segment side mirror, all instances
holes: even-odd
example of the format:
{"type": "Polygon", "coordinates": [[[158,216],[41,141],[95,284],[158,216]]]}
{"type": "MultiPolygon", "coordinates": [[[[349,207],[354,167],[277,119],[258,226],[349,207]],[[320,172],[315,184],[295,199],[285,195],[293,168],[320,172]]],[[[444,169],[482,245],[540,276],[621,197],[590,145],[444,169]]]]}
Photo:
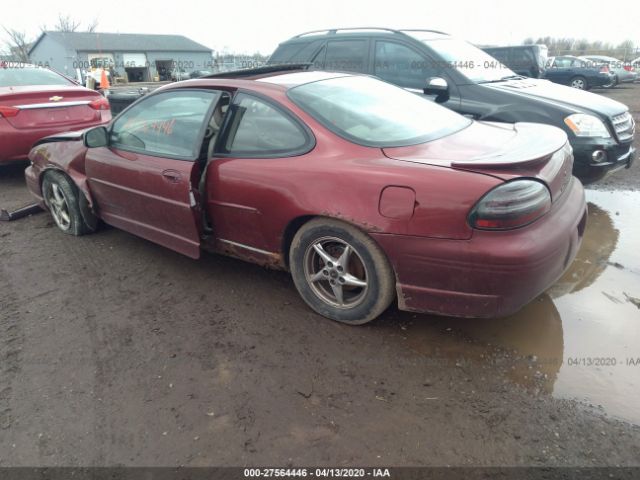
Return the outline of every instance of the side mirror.
{"type": "Polygon", "coordinates": [[[431,77],[427,79],[425,88],[423,90],[425,94],[440,94],[448,92],[449,86],[447,80],[441,77],[431,77]]]}
{"type": "Polygon", "coordinates": [[[109,137],[107,128],[103,126],[99,126],[86,131],[83,135],[83,142],[86,147],[91,148],[104,147],[108,145],[109,137]]]}

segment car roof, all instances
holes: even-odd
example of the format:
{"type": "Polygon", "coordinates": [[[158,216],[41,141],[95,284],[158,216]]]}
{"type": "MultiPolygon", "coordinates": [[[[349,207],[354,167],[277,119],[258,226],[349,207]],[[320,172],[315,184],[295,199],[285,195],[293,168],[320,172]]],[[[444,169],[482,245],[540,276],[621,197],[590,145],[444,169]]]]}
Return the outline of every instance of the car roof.
{"type": "Polygon", "coordinates": [[[265,75],[258,75],[251,77],[245,76],[241,76],[234,78],[230,76],[220,77],[205,77],[167,84],[156,91],[185,88],[210,87],[240,89],[246,88],[247,89],[268,91],[270,90],[285,91],[289,89],[300,85],[333,78],[359,76],[345,72],[311,71],[299,71],[297,72],[285,71],[281,73],[272,73],[265,75]]]}
{"type": "Polygon", "coordinates": [[[315,71],[302,71],[304,72],[287,73],[255,79],[260,82],[264,82],[283,86],[290,88],[304,84],[328,79],[355,75],[349,73],[343,72],[315,71]]]}
{"type": "Polygon", "coordinates": [[[441,38],[448,38],[450,35],[443,31],[424,29],[394,29],[382,27],[352,27],[350,28],[340,28],[317,30],[302,33],[288,39],[283,44],[289,43],[306,42],[322,39],[326,39],[331,36],[350,37],[348,36],[360,37],[375,34],[379,36],[406,36],[420,41],[441,38]]]}
{"type": "Polygon", "coordinates": [[[616,59],[616,58],[608,56],[598,55],[587,55],[583,57],[589,58],[593,58],[598,59],[607,60],[620,61],[616,59]]]}

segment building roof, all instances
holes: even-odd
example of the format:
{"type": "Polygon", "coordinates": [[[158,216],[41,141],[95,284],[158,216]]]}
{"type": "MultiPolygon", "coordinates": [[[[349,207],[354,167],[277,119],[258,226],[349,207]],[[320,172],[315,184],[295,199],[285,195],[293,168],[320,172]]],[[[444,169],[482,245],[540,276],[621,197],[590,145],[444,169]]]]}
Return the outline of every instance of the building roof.
{"type": "Polygon", "coordinates": [[[148,34],[116,33],[86,32],[72,32],[44,31],[30,49],[30,54],[40,42],[46,36],[72,50],[79,51],[121,51],[134,52],[157,51],[172,51],[205,52],[210,53],[211,49],[184,36],[180,35],[148,34]]]}

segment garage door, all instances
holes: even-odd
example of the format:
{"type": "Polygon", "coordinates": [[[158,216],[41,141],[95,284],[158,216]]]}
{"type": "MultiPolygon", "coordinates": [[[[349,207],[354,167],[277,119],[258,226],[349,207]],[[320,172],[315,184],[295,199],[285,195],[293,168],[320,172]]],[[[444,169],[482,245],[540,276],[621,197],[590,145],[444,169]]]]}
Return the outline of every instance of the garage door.
{"type": "Polygon", "coordinates": [[[147,61],[146,54],[142,53],[127,53],[123,55],[123,62],[126,67],[143,67],[147,66],[147,61]]]}

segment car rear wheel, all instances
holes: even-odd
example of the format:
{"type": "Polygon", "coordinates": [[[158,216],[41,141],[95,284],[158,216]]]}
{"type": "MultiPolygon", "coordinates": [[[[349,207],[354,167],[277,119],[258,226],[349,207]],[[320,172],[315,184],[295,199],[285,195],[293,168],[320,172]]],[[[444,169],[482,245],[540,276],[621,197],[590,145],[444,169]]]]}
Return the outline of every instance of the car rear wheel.
{"type": "Polygon", "coordinates": [[[613,75],[611,82],[605,85],[604,84],[604,88],[611,89],[609,88],[613,88],[618,85],[618,79],[617,75],[613,75]]]}
{"type": "Polygon", "coordinates": [[[340,322],[356,325],[363,324],[376,318],[390,305],[395,295],[395,278],[388,260],[378,245],[362,231],[346,223],[326,218],[317,218],[307,223],[298,231],[293,240],[290,251],[290,269],[297,290],[308,305],[319,314],[340,322]]]}
{"type": "Polygon", "coordinates": [[[42,185],[43,196],[46,204],[56,224],[63,233],[78,236],[90,233],[95,230],[95,226],[98,222],[91,222],[93,227],[88,224],[83,217],[80,200],[80,192],[74,183],[66,177],[63,173],[55,171],[50,171],[45,174],[42,185]]]}
{"type": "Polygon", "coordinates": [[[571,79],[570,83],[570,87],[582,90],[588,90],[588,84],[586,78],[581,76],[576,76],[571,79]]]}

